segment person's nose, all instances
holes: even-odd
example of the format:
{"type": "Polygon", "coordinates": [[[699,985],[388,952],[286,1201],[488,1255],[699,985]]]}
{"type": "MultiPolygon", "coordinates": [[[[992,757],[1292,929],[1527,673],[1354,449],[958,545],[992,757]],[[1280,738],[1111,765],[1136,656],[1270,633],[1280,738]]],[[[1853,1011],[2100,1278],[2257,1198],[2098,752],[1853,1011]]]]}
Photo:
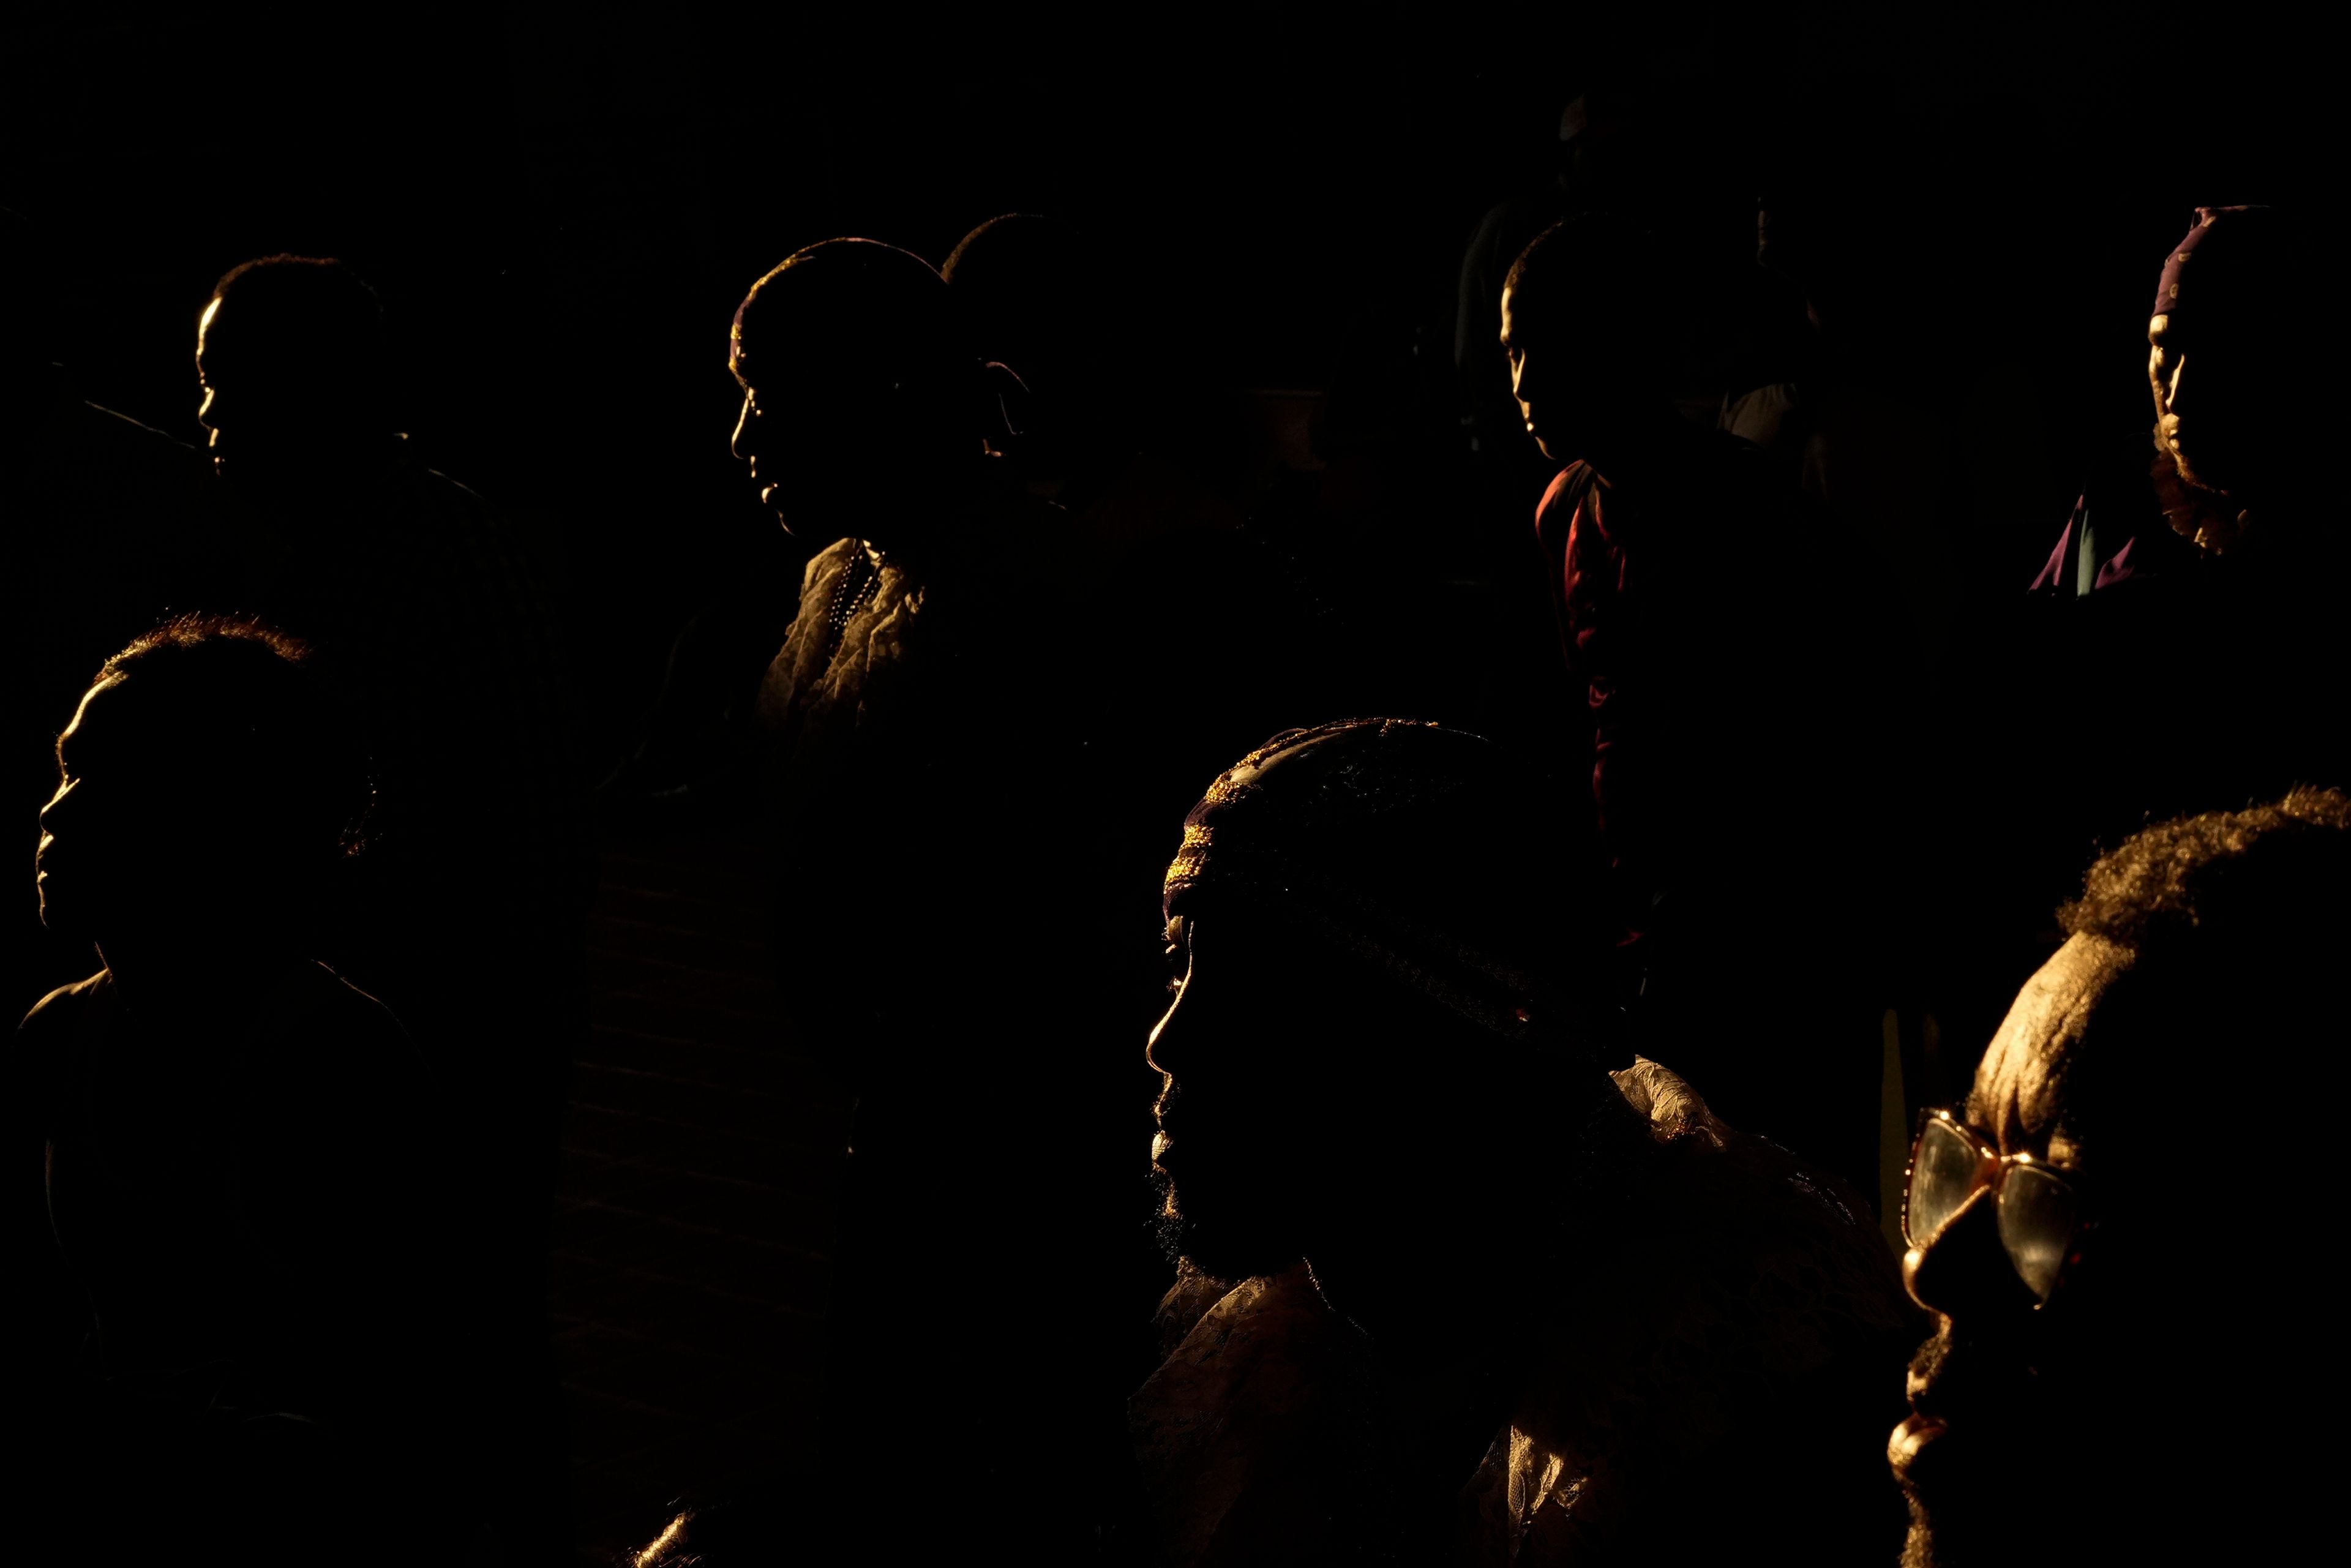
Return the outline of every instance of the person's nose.
{"type": "Polygon", "coordinates": [[[55,836],[59,831],[60,825],[73,815],[76,809],[71,800],[78,789],[78,780],[68,779],[61,782],[50,799],[41,809],[38,814],[39,830],[44,836],[55,836]]]}
{"type": "Polygon", "coordinates": [[[220,402],[217,388],[204,387],[197,413],[198,423],[207,430],[216,434],[220,425],[220,402]]]}
{"type": "Polygon", "coordinates": [[[1918,1306],[1949,1319],[1980,1321],[1990,1314],[2029,1311],[2037,1301],[2014,1270],[2000,1237],[1995,1192],[1990,1187],[1979,1188],[1935,1234],[1907,1251],[1901,1267],[1906,1289],[1918,1306]]]}
{"type": "Polygon", "coordinates": [[[1539,377],[1534,373],[1534,357],[1524,351],[1518,351],[1510,356],[1511,383],[1514,398],[1523,405],[1530,405],[1540,394],[1539,377]]]}
{"type": "Polygon", "coordinates": [[[1146,1041],[1145,1061],[1151,1068],[1172,1079],[1177,1075],[1180,1064],[1189,1057],[1188,1048],[1192,1030],[1192,1017],[1186,1012],[1186,994],[1191,983],[1187,974],[1164,1014],[1150,1032],[1146,1041]]]}
{"type": "Polygon", "coordinates": [[[730,453],[738,460],[748,461],[756,455],[755,432],[756,408],[753,395],[747,392],[743,401],[737,423],[730,439],[730,453]]]}

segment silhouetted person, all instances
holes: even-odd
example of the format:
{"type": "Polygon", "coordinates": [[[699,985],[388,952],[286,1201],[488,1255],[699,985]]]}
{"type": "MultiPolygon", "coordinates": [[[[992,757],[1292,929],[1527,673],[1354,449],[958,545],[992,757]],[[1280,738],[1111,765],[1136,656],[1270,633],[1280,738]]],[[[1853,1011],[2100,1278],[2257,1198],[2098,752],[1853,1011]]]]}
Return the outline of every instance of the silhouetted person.
{"type": "Polygon", "coordinates": [[[229,1541],[257,1562],[410,1562],[423,1535],[462,1542],[480,1525],[468,1316],[478,1278],[456,1198],[465,1181],[444,1105],[405,1033],[384,1007],[314,961],[322,897],[369,798],[364,758],[288,639],[250,625],[186,618],[148,633],[108,661],[57,745],[59,784],[41,816],[38,882],[44,921],[98,949],[105,968],[42,999],[19,1028],[17,1085],[37,1117],[55,1246],[77,1294],[59,1425],[42,1438],[60,1490],[44,1501],[102,1562],[164,1561],[214,1552],[229,1541]]]}
{"type": "MultiPolygon", "coordinates": [[[[1107,927],[1145,935],[1168,850],[1168,824],[1179,818],[1197,779],[1280,725],[1348,708],[1338,697],[1333,630],[1282,559],[1248,529],[1235,503],[1212,481],[1195,438],[1207,396],[1177,371],[1136,375],[1134,365],[1180,363],[1177,345],[1155,340],[1120,295],[1133,284],[1104,248],[1057,219],[1006,214],[966,235],[942,270],[984,350],[1021,378],[1008,458],[1026,488],[1064,507],[1086,599],[1067,612],[1070,625],[1082,624],[1097,692],[1086,704],[1088,792],[1099,800],[1118,892],[1139,925],[1100,912],[1107,927]]],[[[1145,941],[1111,950],[1143,966],[1140,997],[1156,993],[1157,950],[1145,941]]]]}
{"type": "MultiPolygon", "coordinates": [[[[547,568],[511,522],[464,486],[422,465],[397,428],[396,371],[379,301],[365,282],[340,262],[282,256],[246,264],[223,277],[201,319],[196,361],[212,455],[234,509],[245,573],[235,601],[309,641],[365,727],[376,770],[375,846],[345,880],[333,921],[337,963],[397,1011],[434,1068],[463,1087],[482,1203],[496,1214],[503,1277],[485,1281],[485,1298],[509,1325],[511,1388],[484,1394],[514,1423],[553,1398],[544,1363],[541,1249],[552,1190],[557,1115],[582,1020],[582,932],[587,872],[578,716],[547,568]]],[[[514,1446],[549,1467],[507,1489],[518,1510],[547,1508],[559,1458],[553,1437],[514,1446]]],[[[554,1525],[517,1525],[551,1538],[554,1525]]]]}
{"type": "Polygon", "coordinates": [[[1975,259],[1949,252],[1931,190],[1917,191],[1917,139],[1894,133],[1904,121],[1878,105],[1841,104],[1828,129],[1815,131],[1774,171],[1757,203],[1755,261],[1782,291],[1780,314],[1767,324],[1775,374],[1766,385],[1731,387],[1719,423],[1787,467],[1812,500],[1836,512],[1862,554],[1860,580],[1898,609],[1930,663],[1939,667],[1950,655],[1964,589],[1963,536],[1979,487],[1998,496],[2003,512],[2040,491],[2025,346],[1963,358],[1960,366],[1938,365],[1919,351],[1917,302],[1959,290],[1980,298],[1975,259]],[[1998,465],[1971,464],[1953,453],[1950,431],[1954,396],[1977,417],[2000,423],[2004,439],[1998,465]],[[1884,138],[1855,138],[1851,128],[1865,121],[1888,127],[1884,138]]]}
{"type": "Polygon", "coordinates": [[[731,363],[746,392],[734,446],[787,529],[829,545],[809,564],[792,631],[768,670],[759,710],[774,751],[764,791],[774,854],[777,959],[789,1020],[857,1096],[841,1224],[826,1444],[834,1485],[810,1510],[841,1527],[838,1560],[891,1559],[909,1548],[893,1507],[915,1465],[928,1502],[967,1539],[1015,1541],[1040,1561],[1092,1552],[1091,1464],[1116,1447],[1116,1400],[1102,1335],[1148,1312],[1147,1300],[1120,1305],[1123,1250],[1145,1244],[1148,1206],[1115,1124],[1071,1116],[1063,1107],[1132,1104],[1136,1079],[1091,1037],[1101,1009],[1097,818],[1086,751],[1097,685],[1081,549],[1065,513],[1023,495],[987,448],[1003,432],[998,388],[940,275],[909,254],[869,241],[835,240],[800,251],[757,284],[736,317],[731,363]],[[936,1460],[909,1457],[910,1431],[937,1437],[936,1460]],[[974,1009],[986,1011],[991,1047],[976,1046],[974,1009]],[[1051,1276],[1052,1303],[1028,1296],[1051,1276]]]}
{"type": "MultiPolygon", "coordinates": [[[[217,554],[212,490],[201,455],[164,434],[87,401],[66,363],[71,311],[65,269],[48,237],[18,214],[0,214],[0,516],[5,517],[5,568],[0,568],[0,622],[5,622],[7,678],[0,683],[0,788],[19,854],[33,852],[35,812],[55,786],[54,745],[58,727],[101,661],[173,610],[207,601],[228,563],[217,554]]],[[[30,884],[17,881],[0,918],[0,986],[14,1005],[80,974],[88,956],[42,930],[30,884]]]]}
{"type": "MultiPolygon", "coordinates": [[[[1965,792],[1991,809],[1959,820],[1981,829],[1964,858],[1975,873],[1983,926],[2032,956],[2068,872],[2148,821],[2199,810],[2239,809],[2302,783],[2337,787],[2351,781],[2351,636],[2338,600],[2351,554],[2328,466],[2338,448],[2326,369],[2304,337],[2309,303],[2323,288],[2325,245],[2287,209],[2204,208],[2159,268],[2143,348],[2114,343],[2112,352],[2143,354],[2151,418],[2091,458],[2081,496],[2046,561],[2012,560],[2016,583],[2040,566],[2031,595],[2011,595],[2011,620],[1992,643],[1974,708],[1965,792]],[[2032,789],[2013,789],[2020,766],[2031,773],[2032,789]]],[[[1992,992],[1980,1005],[1994,1019],[2001,997],[1992,992]]]]}
{"type": "Polygon", "coordinates": [[[1601,923],[1574,841],[1543,791],[1478,737],[1398,720],[1360,720],[1280,735],[1218,778],[1191,814],[1165,885],[1173,1000],[1148,1049],[1164,1080],[1154,1161],[1166,1181],[1168,1234],[1190,1264],[1161,1310],[1167,1359],[1130,1406],[1138,1450],[1168,1562],[1719,1563],[1739,1557],[1863,1563],[1890,1559],[1900,1512],[1878,1481],[1871,1413],[1886,1408],[1906,1329],[1889,1256],[1857,1197],[1767,1143],[1729,1130],[1673,1072],[1630,1053],[1597,963],[1601,923]]]}
{"type": "Polygon", "coordinates": [[[1967,1103],[1927,1119],[1914,1152],[1906,1214],[1907,1285],[1939,1324],[1909,1374],[1912,1415],[1892,1435],[1889,1456],[1912,1505],[1909,1568],[2007,1563],[2280,1561],[2306,1555],[2314,1500],[2325,1497],[2334,1461],[2330,1421],[2278,1327],[2292,1292],[2267,1265],[2309,1254],[2311,1228],[2296,1195],[2325,1190],[2320,1141],[2304,1134],[2305,1116],[2231,1112],[2285,1101],[2325,1113],[2341,1081],[2344,955],[2351,950],[2351,801],[2339,791],[2297,790],[2273,803],[2164,822],[2136,834],[2091,869],[2083,896],[2060,913],[2069,939],[2022,989],[1977,1071],[1967,1103]]]}
{"type": "Polygon", "coordinates": [[[1904,664],[1899,634],[1873,632],[1866,601],[1847,587],[1848,550],[1749,444],[1682,421],[1668,396],[1659,344],[1669,313],[1656,287],[1660,261],[1637,230],[1599,214],[1548,230],[1512,267],[1498,323],[1526,426],[1547,455],[1567,465],[1546,492],[1536,520],[1574,695],[1588,709],[1590,800],[1611,865],[1612,897],[1646,1049],[1685,1068],[1730,1119],[1823,1161],[1866,1191],[1875,1180],[1880,1008],[1878,841],[1898,759],[1887,744],[1883,684],[1904,664]]]}
{"type": "Polygon", "coordinates": [[[1626,197],[1626,142],[1635,131],[1635,106],[1623,91],[1597,88],[1576,94],[1560,111],[1549,183],[1544,188],[1497,204],[1482,217],[1466,250],[1460,271],[1453,354],[1461,386],[1463,421],[1474,455],[1473,467],[1485,487],[1510,496],[1506,509],[1515,515],[1523,503],[1515,491],[1539,496],[1548,468],[1527,435],[1511,394],[1508,364],[1494,348],[1493,328],[1504,283],[1513,261],[1537,235],[1566,216],[1618,206],[1626,197]]]}
{"type": "Polygon", "coordinates": [[[2151,442],[2136,437],[2095,471],[2035,587],[2059,601],[2065,656],[2103,677],[2104,701],[2067,711],[2092,777],[2086,801],[2107,826],[2144,813],[2239,804],[2296,782],[2339,783],[2346,754],[2342,725],[2325,722],[2344,693],[2346,640],[2334,599],[2346,564],[2345,529],[2327,469],[2336,447],[2322,371],[2298,336],[2319,266],[2313,237],[2294,213],[2258,207],[2206,207],[2164,263],[2148,319],[2147,373],[2155,418],[2151,442]],[[2175,747],[2171,731],[2192,715],[2204,737],[2195,747],[2175,747]]]}

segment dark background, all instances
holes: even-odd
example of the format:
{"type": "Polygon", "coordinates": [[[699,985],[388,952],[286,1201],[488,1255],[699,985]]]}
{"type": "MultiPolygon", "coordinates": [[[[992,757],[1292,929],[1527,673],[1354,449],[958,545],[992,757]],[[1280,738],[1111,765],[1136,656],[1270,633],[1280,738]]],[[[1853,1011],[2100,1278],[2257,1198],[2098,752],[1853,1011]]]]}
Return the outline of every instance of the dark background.
{"type": "MultiPolygon", "coordinates": [[[[1605,6],[1256,1],[1083,10],[496,6],[12,9],[0,26],[0,201],[37,221],[65,264],[63,344],[83,395],[196,443],[195,319],[216,277],[243,259],[284,251],[347,258],[377,286],[407,350],[404,423],[431,462],[564,542],[601,770],[631,745],[680,623],[725,589],[789,614],[807,544],[784,538],[726,452],[739,392],[724,367],[726,325],[748,283],[799,246],[844,233],[892,240],[936,261],[977,222],[1015,209],[1077,218],[1098,235],[1117,307],[1101,329],[1126,350],[1116,400],[1151,384],[1256,391],[1259,412],[1315,407],[1378,447],[1397,433],[1441,452],[1430,463],[1364,465],[1424,550],[1487,523],[1463,476],[1451,366],[1456,279],[1479,214],[1548,179],[1561,104],[1592,82],[1643,87],[1659,131],[1651,197],[1703,276],[1751,276],[1757,186],[1799,146],[1828,150],[1841,200],[1904,216],[1878,347],[1909,417],[1945,435],[1973,501],[1970,570],[2022,591],[2064,520],[2074,453],[2146,423],[2144,319],[2159,261],[2199,203],[2325,201],[2340,186],[2332,96],[2314,86],[2337,56],[2305,11],[2172,4],[2079,17],[2053,5],[1605,6]]],[[[756,860],[732,841],[641,843],[617,833],[601,863],[589,1031],[568,1112],[549,1281],[585,1562],[647,1539],[681,1490],[809,1462],[841,1107],[783,1035],[763,948],[756,860]]],[[[1415,658],[1437,638],[1408,571],[1396,595],[1353,607],[1415,658]]],[[[1259,521],[1315,487],[1262,478],[1319,457],[1259,421],[1259,521]]],[[[334,343],[319,343],[316,395],[343,392],[334,343]]],[[[1980,976],[1993,1014],[2031,962],[1980,976]]],[[[1961,1009],[1945,1021],[1968,1055],[1990,1028],[1961,1009]]],[[[1426,686],[1455,703],[1474,647],[1426,686]]],[[[2313,350],[2325,352],[2333,304],[2313,299],[2313,350]]]]}
{"type": "MultiPolygon", "coordinates": [[[[2020,274],[2076,341],[2024,345],[1977,300],[1937,287],[1916,301],[1920,414],[1981,436],[1999,411],[1938,405],[1934,365],[2020,352],[2085,430],[2136,418],[2145,286],[2194,204],[2316,195],[2324,101],[2297,78],[2325,49],[2303,23],[2248,6],[2152,6],[2082,20],[2053,7],[1641,7],[1258,3],[928,12],[883,6],[93,7],[12,19],[0,47],[1,196],[49,231],[70,268],[71,360],[85,395],[193,441],[193,321],[216,276],[243,258],[279,251],[344,256],[378,285],[411,351],[407,424],[433,463],[567,539],[603,744],[616,749],[655,684],[669,633],[716,582],[770,572],[789,597],[797,566],[726,453],[736,392],[723,367],[723,330],[746,285],[797,246],[844,232],[890,239],[937,261],[969,225],[1007,209],[1054,211],[1092,225],[1130,308],[1225,385],[1316,389],[1361,344],[1444,361],[1462,243],[1486,206],[1542,177],[1559,104],[1587,80],[1640,79],[1665,98],[1691,229],[1732,262],[1750,240],[1755,175],[1781,128],[1825,104],[1894,199],[1947,213],[1937,231],[2013,289],[2020,274]]],[[[336,395],[334,346],[319,345],[319,396],[336,395]]]]}

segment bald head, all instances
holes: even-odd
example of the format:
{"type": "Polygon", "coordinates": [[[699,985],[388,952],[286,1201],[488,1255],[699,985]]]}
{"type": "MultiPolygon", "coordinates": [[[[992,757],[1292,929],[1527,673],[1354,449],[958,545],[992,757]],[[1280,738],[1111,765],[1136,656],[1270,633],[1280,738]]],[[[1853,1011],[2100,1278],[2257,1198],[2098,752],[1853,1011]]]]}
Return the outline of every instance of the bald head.
{"type": "Polygon", "coordinates": [[[736,313],[729,341],[729,367],[746,393],[732,447],[789,531],[811,535],[866,531],[877,499],[939,486],[967,467],[984,453],[990,398],[959,304],[938,272],[905,250],[863,239],[836,239],[800,250],[756,283],[736,313]]]}
{"type": "Polygon", "coordinates": [[[974,354],[959,307],[940,273],[909,252],[873,241],[852,238],[826,241],[796,253],[755,283],[736,314],[730,336],[730,366],[745,385],[763,388],[777,379],[818,376],[841,386],[936,380],[967,370],[974,354]]]}
{"type": "Polygon", "coordinates": [[[243,263],[221,278],[199,319],[196,359],[201,392],[199,418],[211,434],[209,444],[222,473],[263,477],[336,466],[392,437],[395,421],[382,307],[373,289],[347,264],[329,258],[277,256],[243,263]]]}

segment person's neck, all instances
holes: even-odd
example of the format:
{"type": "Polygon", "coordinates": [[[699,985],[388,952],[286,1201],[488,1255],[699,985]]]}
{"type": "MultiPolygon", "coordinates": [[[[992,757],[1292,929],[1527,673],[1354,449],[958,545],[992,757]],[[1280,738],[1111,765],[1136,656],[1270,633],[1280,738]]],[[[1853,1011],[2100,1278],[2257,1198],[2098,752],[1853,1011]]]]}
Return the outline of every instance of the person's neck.
{"type": "MultiPolygon", "coordinates": [[[[1362,1330],[1388,1358],[1405,1367],[1426,1367],[1467,1360],[1482,1363],[1482,1354],[1463,1354],[1484,1336],[1480,1325],[1519,1321],[1525,1293],[1520,1249],[1475,1221],[1437,1230],[1415,1221],[1408,1228],[1420,1233],[1407,1244],[1384,1228],[1360,1235],[1333,1236],[1308,1254],[1308,1266],[1326,1303],[1362,1330]]],[[[1458,1215],[1471,1215],[1491,1202],[1490,1192],[1479,1192],[1438,1207],[1458,1215]]]]}
{"type": "Polygon", "coordinates": [[[1670,403],[1660,402],[1617,423],[1595,433],[1584,444],[1582,459],[1604,486],[1642,485],[1669,465],[1673,454],[1690,429],[1670,403]]]}
{"type": "Polygon", "coordinates": [[[886,556],[916,561],[936,553],[940,546],[968,527],[967,510],[1008,480],[1009,469],[1001,461],[977,455],[957,456],[936,464],[909,465],[890,488],[887,512],[860,517],[856,532],[875,550],[886,556]]]}
{"type": "Polygon", "coordinates": [[[240,462],[225,471],[233,486],[264,506],[292,504],[308,506],[322,495],[366,491],[380,484],[406,456],[406,436],[390,433],[325,445],[287,450],[256,465],[240,462]]]}

